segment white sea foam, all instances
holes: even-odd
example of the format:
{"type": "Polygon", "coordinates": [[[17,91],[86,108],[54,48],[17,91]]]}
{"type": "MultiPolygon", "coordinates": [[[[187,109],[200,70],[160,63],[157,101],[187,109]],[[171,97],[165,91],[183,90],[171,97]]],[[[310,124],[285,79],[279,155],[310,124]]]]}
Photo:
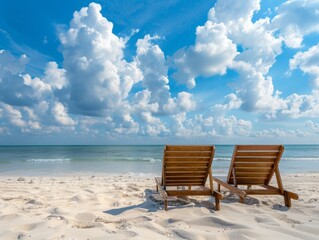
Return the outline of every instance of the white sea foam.
{"type": "MultiPolygon", "coordinates": [[[[282,160],[285,161],[319,161],[319,157],[304,157],[300,156],[302,157],[283,157],[282,160]]],[[[214,161],[229,161],[231,160],[230,156],[229,158],[225,157],[214,157],[214,161]]]]}
{"type": "Polygon", "coordinates": [[[161,159],[157,158],[147,157],[141,158],[125,157],[126,158],[122,157],[118,157],[120,158],[113,158],[110,160],[121,161],[129,161],[144,162],[158,162],[162,161],[161,159]]]}
{"type": "Polygon", "coordinates": [[[160,162],[161,160],[162,159],[150,158],[142,158],[142,161],[157,162],[160,162]]]}
{"type": "Polygon", "coordinates": [[[317,157],[304,157],[300,156],[302,157],[283,157],[282,160],[291,161],[319,161],[319,158],[317,157]]]}
{"type": "Polygon", "coordinates": [[[48,159],[44,159],[40,158],[42,159],[28,159],[27,162],[66,162],[71,160],[72,159],[66,158],[56,158],[48,159]]]}
{"type": "Polygon", "coordinates": [[[214,162],[215,160],[220,161],[229,161],[232,159],[230,157],[226,158],[228,157],[214,157],[214,162]]]}

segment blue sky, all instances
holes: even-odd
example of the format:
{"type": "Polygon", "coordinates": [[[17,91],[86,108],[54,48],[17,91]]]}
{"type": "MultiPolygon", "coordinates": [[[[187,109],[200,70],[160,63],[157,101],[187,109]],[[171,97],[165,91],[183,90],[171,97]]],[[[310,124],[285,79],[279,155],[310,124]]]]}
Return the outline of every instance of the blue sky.
{"type": "Polygon", "coordinates": [[[205,0],[197,1],[169,0],[158,1],[152,0],[102,0],[93,2],[84,0],[2,0],[0,4],[0,144],[184,144],[285,143],[319,143],[319,1],[224,0],[220,1],[205,0]]]}

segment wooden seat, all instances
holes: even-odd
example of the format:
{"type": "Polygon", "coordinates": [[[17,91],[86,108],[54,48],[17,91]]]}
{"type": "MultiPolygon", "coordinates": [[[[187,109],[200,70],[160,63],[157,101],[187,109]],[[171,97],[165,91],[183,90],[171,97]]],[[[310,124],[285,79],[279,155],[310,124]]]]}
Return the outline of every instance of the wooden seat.
{"type": "Polygon", "coordinates": [[[167,211],[167,198],[170,196],[183,196],[206,195],[211,195],[215,197],[216,209],[219,210],[220,206],[220,200],[223,196],[219,193],[213,190],[212,171],[212,162],[215,150],[214,146],[165,146],[164,151],[162,165],[162,177],[155,178],[156,184],[156,190],[163,196],[165,209],[167,211]],[[208,177],[210,183],[209,188],[205,186],[208,177]]]}
{"type": "Polygon", "coordinates": [[[284,150],[284,146],[280,145],[235,145],[228,175],[226,182],[214,177],[213,180],[217,182],[218,186],[218,191],[220,191],[220,186],[223,186],[239,196],[242,203],[247,195],[280,195],[284,196],[285,206],[291,207],[291,198],[297,200],[299,195],[285,190],[283,186],[278,165],[284,150]],[[276,175],[277,187],[271,186],[269,184],[274,174],[276,175]],[[247,185],[247,189],[241,189],[237,187],[240,185],[247,185]],[[261,186],[257,189],[253,189],[253,186],[261,186]]]}

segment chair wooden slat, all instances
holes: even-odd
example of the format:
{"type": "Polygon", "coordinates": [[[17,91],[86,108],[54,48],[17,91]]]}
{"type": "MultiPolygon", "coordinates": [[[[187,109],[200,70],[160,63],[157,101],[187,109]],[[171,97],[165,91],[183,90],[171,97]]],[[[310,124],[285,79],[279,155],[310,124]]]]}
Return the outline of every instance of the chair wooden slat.
{"type": "Polygon", "coordinates": [[[172,151],[180,151],[184,152],[191,151],[206,151],[210,152],[215,148],[212,146],[166,146],[166,150],[167,152],[172,151]]]}
{"type": "Polygon", "coordinates": [[[201,171],[194,171],[190,172],[180,171],[170,171],[168,176],[167,174],[166,176],[167,178],[171,176],[173,175],[171,174],[175,173],[176,176],[183,176],[198,175],[202,176],[203,181],[204,181],[206,176],[206,172],[203,170],[201,171]],[[180,174],[178,175],[176,174],[180,174]]]}
{"type": "Polygon", "coordinates": [[[252,172],[261,173],[265,173],[269,174],[269,173],[271,169],[271,167],[265,167],[261,168],[257,167],[235,167],[237,173],[244,172],[252,172]]]}
{"type": "Polygon", "coordinates": [[[172,177],[174,176],[167,177],[166,182],[173,181],[177,181],[175,182],[186,180],[192,180],[201,181],[202,183],[203,177],[201,176],[193,176],[188,175],[184,176],[180,176],[172,177]]]}
{"type": "Polygon", "coordinates": [[[269,173],[263,172],[236,172],[237,179],[239,177],[260,177],[267,178],[269,173]]]}
{"type": "Polygon", "coordinates": [[[264,184],[266,180],[265,178],[238,178],[237,176],[236,181],[237,179],[237,185],[255,185],[264,184]]]}
{"type": "Polygon", "coordinates": [[[168,194],[168,196],[200,196],[211,195],[213,194],[211,190],[209,189],[205,190],[191,190],[187,191],[173,190],[167,192],[168,194]]]}
{"type": "Polygon", "coordinates": [[[255,151],[259,151],[257,150],[261,151],[263,150],[274,151],[278,151],[280,150],[282,145],[237,145],[238,147],[238,151],[248,150],[255,151]]]}
{"type": "Polygon", "coordinates": [[[173,157],[203,157],[210,158],[211,154],[211,152],[209,151],[185,151],[187,152],[179,151],[167,151],[166,154],[166,158],[173,157]]]}
{"type": "Polygon", "coordinates": [[[210,158],[208,157],[167,157],[165,158],[166,162],[166,163],[175,162],[194,162],[198,163],[205,162],[209,162],[210,160],[210,158]]]}
{"type": "Polygon", "coordinates": [[[189,176],[194,177],[192,176],[196,177],[200,177],[204,178],[205,176],[205,171],[201,172],[183,172],[169,173],[171,172],[167,173],[166,172],[166,177],[182,177],[189,176]]]}
{"type": "Polygon", "coordinates": [[[239,167],[244,167],[248,168],[250,167],[259,168],[263,169],[261,168],[270,168],[272,167],[274,163],[270,162],[237,162],[233,165],[236,167],[241,168],[239,167]]]}
{"type": "Polygon", "coordinates": [[[236,157],[241,157],[239,156],[246,157],[260,157],[271,156],[276,157],[278,154],[277,150],[276,152],[259,152],[253,151],[255,152],[250,151],[248,152],[244,151],[246,152],[237,152],[236,157]]]}
{"type": "Polygon", "coordinates": [[[208,162],[198,162],[200,163],[192,162],[168,162],[168,164],[167,162],[165,166],[166,168],[175,167],[188,167],[207,168],[208,162]]]}
{"type": "Polygon", "coordinates": [[[266,156],[268,157],[257,157],[259,158],[255,157],[236,157],[236,161],[237,163],[240,162],[269,162],[274,163],[274,162],[276,158],[277,157],[270,157],[266,156]]]}
{"type": "MultiPolygon", "coordinates": [[[[166,186],[174,186],[174,188],[177,184],[180,188],[180,186],[201,186],[203,183],[200,181],[191,181],[193,182],[189,181],[188,182],[186,181],[184,182],[168,182],[167,181],[166,186]]],[[[167,191],[169,191],[168,189],[167,191]]],[[[187,191],[186,189],[185,191],[187,191]]]]}

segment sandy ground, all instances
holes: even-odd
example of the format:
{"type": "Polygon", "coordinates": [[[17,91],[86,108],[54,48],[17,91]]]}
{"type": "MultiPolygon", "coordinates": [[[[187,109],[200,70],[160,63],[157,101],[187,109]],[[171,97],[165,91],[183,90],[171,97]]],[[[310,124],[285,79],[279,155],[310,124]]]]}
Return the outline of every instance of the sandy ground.
{"type": "Polygon", "coordinates": [[[172,199],[169,203],[169,211],[165,211],[156,190],[153,176],[114,175],[96,176],[39,177],[0,176],[0,239],[270,239],[318,239],[319,233],[319,173],[284,175],[283,182],[286,189],[299,194],[299,201],[292,200],[292,208],[285,207],[283,196],[260,196],[247,198],[245,204],[239,203],[237,197],[222,189],[225,197],[221,204],[221,211],[215,211],[213,197],[192,197],[180,200],[172,199]]]}

